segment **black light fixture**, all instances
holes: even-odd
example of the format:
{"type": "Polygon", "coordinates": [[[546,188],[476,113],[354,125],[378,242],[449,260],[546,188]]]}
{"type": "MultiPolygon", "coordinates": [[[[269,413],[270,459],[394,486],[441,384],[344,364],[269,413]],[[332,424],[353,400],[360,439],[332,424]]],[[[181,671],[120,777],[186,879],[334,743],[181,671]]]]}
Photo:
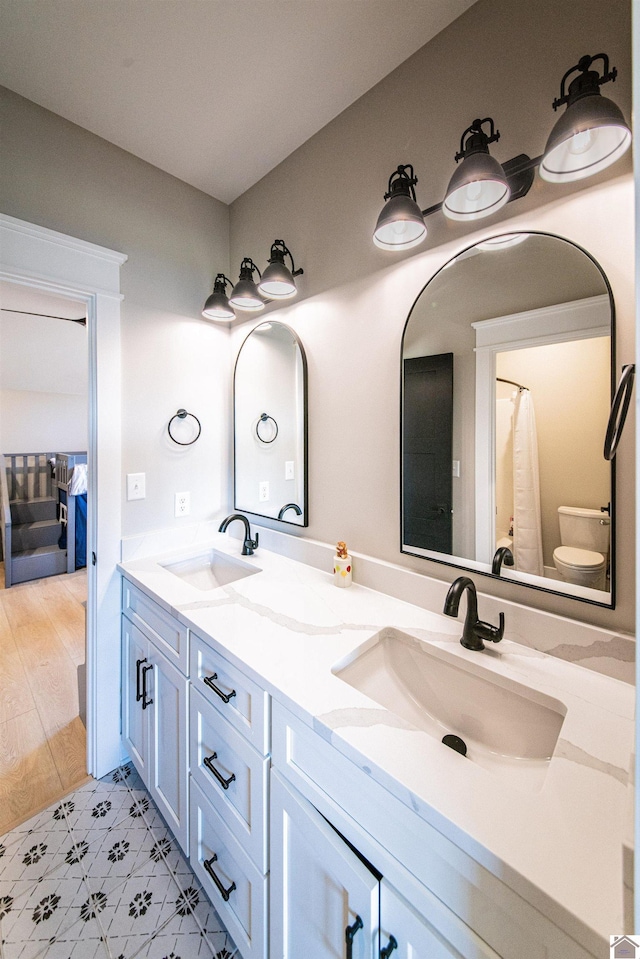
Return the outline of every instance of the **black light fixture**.
{"type": "Polygon", "coordinates": [[[605,54],[584,57],[562,77],[560,97],[553,102],[554,110],[566,103],[568,108],[551,131],[544,154],[534,158],[522,153],[501,164],[489,154],[488,144],[498,141],[500,135],[491,118],[477,119],[462,134],[460,151],[455,156],[456,162],[463,161],[451,178],[444,201],[422,210],[418,207],[415,190],[417,179],[412,165],[399,165],[390,178],[385,205],[379,216],[373,236],[375,245],[388,250],[407,250],[421,242],[427,234],[425,218],[439,211],[454,220],[473,220],[493,214],[509,202],[525,196],[533,183],[536,167],[540,168],[541,178],[554,182],[568,182],[587,177],[604,169],[620,157],[631,144],[631,131],[617,105],[600,94],[600,86],[617,78],[616,68],[609,70],[609,60],[605,54]],[[603,75],[590,68],[599,59],[603,64],[603,75]],[[578,72],[565,92],[566,80],[578,72]],[[489,132],[482,128],[489,124],[489,132]]]}
{"type": "Polygon", "coordinates": [[[297,289],[294,277],[304,273],[302,268],[296,269],[292,255],[283,240],[276,239],[272,244],[267,268],[263,272],[257,288],[261,295],[270,299],[287,299],[296,295],[297,289]],[[292,270],[289,270],[285,263],[285,255],[290,257],[292,270]]]}
{"type": "Polygon", "coordinates": [[[255,312],[264,309],[265,304],[253,279],[253,273],[257,272],[261,276],[260,271],[251,258],[245,257],[242,261],[240,269],[239,280],[233,288],[229,301],[232,307],[246,311],[255,312]]]}
{"type": "Polygon", "coordinates": [[[453,220],[468,220],[479,219],[492,214],[504,206],[509,200],[511,191],[504,169],[496,159],[490,155],[488,145],[500,139],[500,132],[495,128],[493,118],[477,118],[462,134],[459,152],[455,154],[455,162],[463,161],[455,171],[449,183],[442,208],[445,215],[453,220]],[[488,135],[482,128],[488,123],[490,130],[488,135]]]}
{"type": "Polygon", "coordinates": [[[219,321],[228,321],[235,318],[235,313],[231,307],[228,299],[226,295],[226,285],[232,286],[231,281],[222,273],[218,273],[215,279],[213,292],[206,301],[202,311],[202,316],[208,319],[219,321]]]}
{"type": "Polygon", "coordinates": [[[423,214],[416,201],[415,185],[418,181],[414,174],[413,165],[399,165],[389,179],[388,189],[384,196],[385,204],[378,218],[373,235],[373,242],[381,248],[389,250],[408,249],[421,243],[427,232],[423,214]]]}
{"type": "Polygon", "coordinates": [[[552,102],[554,110],[566,103],[567,108],[557,121],[549,137],[540,166],[540,176],[550,182],[572,182],[599,172],[617,160],[631,144],[631,131],[619,107],[613,101],[601,95],[600,86],[617,78],[617,69],[609,70],[609,61],[606,53],[593,56],[585,56],[562,77],[560,96],[552,102]],[[603,76],[591,68],[596,60],[602,60],[603,76]],[[577,71],[566,92],[565,87],[567,79],[577,71]]]}

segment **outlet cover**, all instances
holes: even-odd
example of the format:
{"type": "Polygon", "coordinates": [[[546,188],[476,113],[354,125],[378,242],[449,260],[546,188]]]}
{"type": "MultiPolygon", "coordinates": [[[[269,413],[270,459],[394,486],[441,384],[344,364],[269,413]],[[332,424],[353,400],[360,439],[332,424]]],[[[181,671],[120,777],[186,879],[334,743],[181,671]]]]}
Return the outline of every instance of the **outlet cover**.
{"type": "Polygon", "coordinates": [[[265,502],[269,500],[269,481],[262,481],[259,485],[259,502],[265,502]]]}
{"type": "Polygon", "coordinates": [[[175,517],[180,517],[189,515],[190,511],[190,492],[181,492],[175,494],[174,513],[175,517]]]}
{"type": "Polygon", "coordinates": [[[133,473],[131,474],[127,474],[127,499],[128,501],[144,499],[146,495],[146,473],[133,473]]]}

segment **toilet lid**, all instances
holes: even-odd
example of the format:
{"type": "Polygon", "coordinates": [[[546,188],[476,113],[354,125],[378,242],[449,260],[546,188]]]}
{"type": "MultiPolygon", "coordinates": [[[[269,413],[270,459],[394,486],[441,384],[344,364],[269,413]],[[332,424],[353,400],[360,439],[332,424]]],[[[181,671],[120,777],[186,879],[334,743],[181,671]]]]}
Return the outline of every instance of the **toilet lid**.
{"type": "Polygon", "coordinates": [[[554,558],[566,566],[573,567],[579,569],[597,569],[603,566],[605,560],[602,554],[597,552],[569,546],[559,546],[554,551],[554,558]]]}

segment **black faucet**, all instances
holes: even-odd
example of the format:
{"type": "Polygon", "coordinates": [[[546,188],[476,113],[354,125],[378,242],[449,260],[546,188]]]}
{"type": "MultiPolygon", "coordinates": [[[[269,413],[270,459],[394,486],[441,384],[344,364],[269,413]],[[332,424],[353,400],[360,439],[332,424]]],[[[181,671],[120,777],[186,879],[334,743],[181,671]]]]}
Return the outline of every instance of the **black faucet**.
{"type": "Polygon", "coordinates": [[[502,563],[507,566],[512,567],[514,566],[514,559],[512,551],[507,547],[498,547],[493,557],[492,564],[492,574],[500,576],[501,570],[502,563]]]}
{"type": "Polygon", "coordinates": [[[302,515],[302,510],[297,504],[292,502],[285,505],[281,508],[278,514],[278,519],[283,519],[284,514],[288,509],[293,509],[298,516],[302,515]]]}
{"type": "Polygon", "coordinates": [[[256,533],[254,541],[251,537],[250,525],[248,520],[243,514],[235,513],[228,516],[221,524],[219,528],[219,532],[225,532],[230,523],[236,520],[241,521],[244,525],[245,533],[242,550],[242,555],[253,555],[255,549],[257,549],[259,541],[259,534],[256,533]]]}
{"type": "Polygon", "coordinates": [[[499,613],[499,627],[478,620],[477,597],[474,581],[467,577],[458,577],[451,585],[446,597],[443,612],[447,615],[457,618],[460,600],[465,590],[467,591],[467,611],[462,636],[460,640],[461,644],[468,649],[481,652],[485,647],[483,640],[497,643],[503,638],[504,628],[504,613],[499,613]]]}

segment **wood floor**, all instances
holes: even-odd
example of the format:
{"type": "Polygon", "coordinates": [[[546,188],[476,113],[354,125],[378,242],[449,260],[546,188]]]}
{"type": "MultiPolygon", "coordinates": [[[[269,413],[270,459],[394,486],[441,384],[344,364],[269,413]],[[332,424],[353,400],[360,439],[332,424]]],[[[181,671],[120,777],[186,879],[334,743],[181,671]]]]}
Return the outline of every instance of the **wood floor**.
{"type": "MultiPolygon", "coordinates": [[[[77,668],[85,659],[85,633],[86,569],[0,590],[0,836],[58,799],[86,780],[86,732],[79,715],[77,668]]],[[[4,565],[0,563],[0,582],[4,582],[4,565]]]]}

